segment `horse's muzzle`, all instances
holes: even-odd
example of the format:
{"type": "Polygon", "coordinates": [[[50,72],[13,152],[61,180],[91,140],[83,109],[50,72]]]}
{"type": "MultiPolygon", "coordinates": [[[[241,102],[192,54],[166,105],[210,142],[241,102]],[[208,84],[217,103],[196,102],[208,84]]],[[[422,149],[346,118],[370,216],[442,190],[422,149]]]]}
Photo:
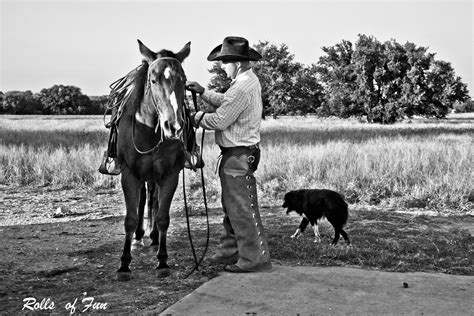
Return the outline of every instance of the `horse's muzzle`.
{"type": "Polygon", "coordinates": [[[180,138],[182,134],[184,129],[184,125],[175,123],[170,123],[169,121],[165,121],[163,125],[163,133],[165,138],[170,139],[178,139],[180,138]]]}

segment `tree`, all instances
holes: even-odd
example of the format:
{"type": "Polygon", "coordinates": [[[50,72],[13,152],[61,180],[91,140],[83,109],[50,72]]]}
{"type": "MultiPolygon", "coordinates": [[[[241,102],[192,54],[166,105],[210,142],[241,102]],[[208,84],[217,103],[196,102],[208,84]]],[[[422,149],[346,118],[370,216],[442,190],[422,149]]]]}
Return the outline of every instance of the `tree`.
{"type": "Polygon", "coordinates": [[[288,109],[288,114],[305,115],[310,113],[324,115],[325,113],[322,106],[324,102],[324,90],[317,77],[317,69],[315,65],[304,66],[295,78],[292,94],[292,102],[289,103],[288,109]]]}
{"type": "Polygon", "coordinates": [[[39,97],[28,90],[29,91],[9,91],[4,95],[4,99],[1,105],[0,109],[0,113],[4,114],[42,114],[42,106],[39,100],[39,97]]]}
{"type": "Polygon", "coordinates": [[[380,92],[381,112],[376,113],[378,121],[386,123],[392,123],[404,116],[404,108],[400,100],[402,95],[404,80],[410,68],[404,47],[393,39],[383,44],[383,52],[385,60],[382,66],[377,69],[375,73],[375,77],[380,88],[380,92]]]}
{"type": "Polygon", "coordinates": [[[394,40],[387,41],[383,44],[373,37],[364,35],[359,35],[359,39],[356,44],[353,62],[355,65],[358,85],[355,94],[357,101],[363,105],[368,122],[374,122],[386,124],[394,123],[404,117],[407,104],[403,104],[402,99],[404,91],[407,87],[413,87],[413,80],[419,84],[422,81],[418,75],[423,74],[432,56],[430,55],[425,55],[427,49],[422,47],[418,48],[409,44],[407,46],[413,48],[414,53],[411,57],[407,55],[405,48],[394,40]],[[414,68],[412,80],[408,77],[410,70],[414,68]]]}
{"type": "Polygon", "coordinates": [[[322,47],[323,52],[327,55],[320,57],[315,69],[319,76],[321,84],[323,88],[326,101],[323,106],[323,110],[326,115],[333,115],[345,118],[352,116],[360,116],[365,113],[362,104],[357,103],[357,101],[354,97],[354,93],[357,85],[356,81],[357,77],[354,65],[352,61],[354,52],[352,42],[345,40],[331,47],[322,47]]]}
{"type": "Polygon", "coordinates": [[[468,100],[468,95],[467,86],[461,82],[461,77],[456,77],[453,69],[450,63],[442,61],[434,61],[426,74],[426,83],[425,100],[424,113],[418,113],[427,116],[433,116],[437,118],[444,118],[454,106],[455,102],[463,102],[468,100]]]}
{"type": "Polygon", "coordinates": [[[210,70],[208,71],[212,74],[214,74],[211,78],[209,85],[208,83],[208,88],[216,91],[220,93],[223,93],[227,91],[230,86],[231,80],[231,79],[227,77],[227,75],[223,69],[222,70],[221,63],[219,62],[214,62],[210,70]]]}
{"type": "Polygon", "coordinates": [[[332,47],[324,47],[323,51],[328,55],[320,58],[318,64],[318,72],[326,92],[327,110],[331,113],[342,117],[366,115],[368,122],[389,124],[403,118],[418,115],[429,117],[444,118],[456,102],[464,102],[468,98],[467,86],[456,76],[450,64],[443,61],[438,61],[434,59],[435,54],[429,53],[426,47],[418,47],[412,43],[401,45],[393,39],[382,44],[373,36],[360,35],[353,49],[350,42],[345,41],[332,47]]]}
{"type": "Polygon", "coordinates": [[[87,112],[87,109],[91,107],[91,102],[88,96],[83,95],[80,88],[72,86],[54,85],[53,87],[46,89],[42,89],[40,93],[40,99],[47,114],[83,114],[87,112]]]}
{"type": "Polygon", "coordinates": [[[108,96],[104,95],[105,96],[93,96],[89,97],[91,102],[90,103],[90,107],[86,109],[83,113],[84,114],[102,114],[105,112],[108,101],[108,96]]]}
{"type": "Polygon", "coordinates": [[[407,42],[404,46],[406,56],[409,67],[403,80],[402,87],[402,93],[399,101],[406,117],[411,117],[414,115],[421,115],[426,112],[427,104],[426,87],[426,74],[434,58],[434,54],[427,54],[427,48],[421,47],[417,47],[415,44],[407,42]]]}
{"type": "Polygon", "coordinates": [[[262,88],[262,95],[264,115],[272,114],[275,115],[286,114],[292,108],[298,107],[294,104],[299,101],[295,96],[295,84],[297,80],[298,73],[303,69],[303,65],[294,61],[294,55],[290,54],[287,44],[274,45],[276,44],[270,44],[268,41],[260,42],[253,47],[264,57],[257,63],[253,67],[256,74],[259,78],[262,88]]]}
{"type": "Polygon", "coordinates": [[[465,113],[474,112],[474,100],[470,99],[468,101],[462,102],[456,101],[453,107],[456,113],[465,113]]]}

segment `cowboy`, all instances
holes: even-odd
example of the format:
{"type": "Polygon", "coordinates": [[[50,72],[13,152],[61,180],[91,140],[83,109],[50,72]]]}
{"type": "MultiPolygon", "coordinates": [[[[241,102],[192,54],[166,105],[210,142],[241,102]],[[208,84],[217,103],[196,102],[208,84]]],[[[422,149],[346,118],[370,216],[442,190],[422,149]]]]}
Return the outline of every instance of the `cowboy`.
{"type": "Polygon", "coordinates": [[[266,236],[260,217],[257,197],[256,180],[253,173],[257,170],[260,158],[260,128],[262,113],[261,85],[250,65],[250,61],[257,61],[263,57],[249,46],[248,40],[241,37],[230,36],[225,38],[222,44],[213,49],[206,60],[220,62],[228,77],[232,79],[230,87],[225,93],[219,93],[206,89],[196,82],[187,82],[187,88],[199,94],[201,98],[213,107],[215,111],[206,113],[200,110],[192,116],[191,120],[194,126],[215,131],[215,140],[221,151],[221,161],[219,167],[219,174],[222,191],[222,202],[224,214],[223,224],[224,228],[224,234],[221,238],[217,253],[207,259],[213,263],[226,264],[224,270],[237,273],[247,272],[268,271],[272,269],[266,236]]]}

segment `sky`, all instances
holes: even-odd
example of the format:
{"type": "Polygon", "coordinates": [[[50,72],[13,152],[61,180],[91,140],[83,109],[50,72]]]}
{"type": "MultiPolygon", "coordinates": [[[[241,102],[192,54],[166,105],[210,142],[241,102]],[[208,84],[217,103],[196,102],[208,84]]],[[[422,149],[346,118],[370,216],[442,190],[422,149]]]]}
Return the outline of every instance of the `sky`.
{"type": "Polygon", "coordinates": [[[252,46],[262,40],[278,45],[286,43],[295,60],[307,65],[317,62],[323,54],[321,47],[332,46],[346,39],[355,44],[359,34],[371,35],[383,42],[393,39],[402,44],[409,42],[428,48],[428,53],[436,53],[435,59],[451,63],[456,73],[468,87],[470,96],[474,98],[473,57],[474,44],[473,29],[473,0],[467,0],[364,0],[303,1],[237,0],[204,1],[124,0],[65,0],[61,1],[21,0],[0,0],[0,71],[0,91],[6,92],[14,90],[39,92],[56,84],[79,86],[84,94],[91,96],[108,94],[110,84],[140,64],[142,58],[138,49],[137,38],[155,52],[163,48],[178,52],[187,42],[191,41],[191,55],[182,63],[188,79],[206,85],[210,77],[208,70],[212,65],[206,59],[210,51],[221,43],[225,36],[233,35],[247,38],[252,46]]]}

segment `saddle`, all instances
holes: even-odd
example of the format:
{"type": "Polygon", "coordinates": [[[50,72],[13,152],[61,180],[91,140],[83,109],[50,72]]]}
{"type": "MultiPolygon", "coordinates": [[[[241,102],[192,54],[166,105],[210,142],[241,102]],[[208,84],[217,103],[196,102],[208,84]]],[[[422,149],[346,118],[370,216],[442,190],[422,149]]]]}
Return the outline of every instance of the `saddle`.
{"type": "Polygon", "coordinates": [[[109,139],[107,149],[104,153],[102,161],[98,170],[100,173],[108,175],[119,175],[121,171],[120,165],[117,159],[117,143],[118,125],[125,106],[131,95],[135,86],[135,80],[141,71],[146,71],[147,64],[144,61],[143,63],[130,72],[125,76],[117,80],[113,83],[110,86],[111,91],[108,97],[108,101],[104,115],[104,119],[105,127],[110,129],[109,139]],[[109,122],[105,124],[105,118],[109,111],[111,111],[111,117],[109,122]]]}

